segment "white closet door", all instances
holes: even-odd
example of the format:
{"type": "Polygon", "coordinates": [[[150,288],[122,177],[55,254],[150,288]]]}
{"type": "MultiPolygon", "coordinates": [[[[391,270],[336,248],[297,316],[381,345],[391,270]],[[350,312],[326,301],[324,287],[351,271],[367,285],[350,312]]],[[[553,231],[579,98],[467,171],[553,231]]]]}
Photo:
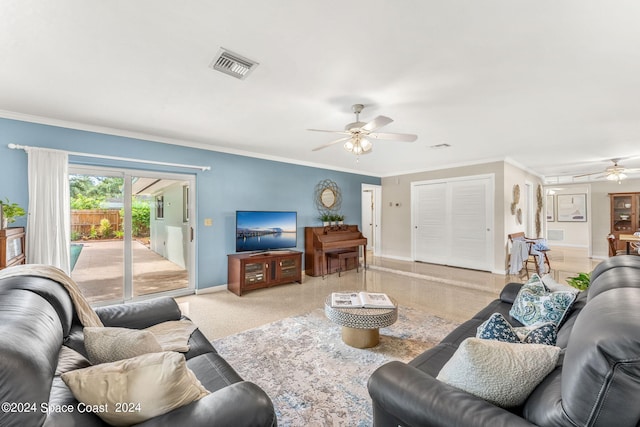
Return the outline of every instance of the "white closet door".
{"type": "Polygon", "coordinates": [[[491,270],[491,258],[493,254],[491,247],[491,223],[492,219],[490,215],[492,199],[492,190],[489,178],[450,182],[451,196],[450,202],[451,210],[450,214],[451,224],[449,239],[451,246],[450,265],[481,270],[491,270]]]}
{"type": "Polygon", "coordinates": [[[416,261],[447,265],[481,270],[492,271],[493,243],[492,231],[493,225],[493,179],[489,177],[456,178],[449,181],[423,182],[414,184],[412,191],[413,217],[413,254],[416,261]]]}
{"type": "Polygon", "coordinates": [[[414,256],[416,261],[442,264],[446,262],[449,250],[447,235],[448,224],[447,205],[443,202],[447,197],[447,183],[435,183],[415,186],[413,198],[414,202],[414,256]]]}

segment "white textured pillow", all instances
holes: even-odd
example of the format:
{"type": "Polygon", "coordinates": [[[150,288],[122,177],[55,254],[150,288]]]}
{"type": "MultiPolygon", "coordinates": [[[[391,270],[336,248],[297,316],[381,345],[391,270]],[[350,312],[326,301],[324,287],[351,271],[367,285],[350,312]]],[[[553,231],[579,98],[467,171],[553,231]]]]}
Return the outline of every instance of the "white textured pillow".
{"type": "Polygon", "coordinates": [[[572,292],[576,294],[580,292],[578,289],[569,285],[556,282],[554,278],[549,274],[545,274],[541,279],[546,288],[550,291],[553,292],[561,291],[572,292]]]}
{"type": "Polygon", "coordinates": [[[60,376],[71,390],[76,399],[93,409],[95,413],[107,423],[118,426],[136,424],[190,403],[203,397],[209,393],[201,384],[192,371],[187,367],[184,355],[174,352],[149,353],[133,358],[94,366],[65,373],[60,376]]]}
{"type": "Polygon", "coordinates": [[[560,347],[537,344],[527,344],[511,343],[473,338],[467,338],[461,344],[449,361],[444,365],[437,377],[441,381],[486,400],[503,408],[515,407],[521,405],[540,382],[555,368],[560,352],[560,347]]]}
{"type": "Polygon", "coordinates": [[[163,351],[161,347],[153,333],[149,331],[115,327],[84,327],[84,343],[87,354],[90,361],[93,365],[127,359],[149,353],[159,352],[163,351]]]}

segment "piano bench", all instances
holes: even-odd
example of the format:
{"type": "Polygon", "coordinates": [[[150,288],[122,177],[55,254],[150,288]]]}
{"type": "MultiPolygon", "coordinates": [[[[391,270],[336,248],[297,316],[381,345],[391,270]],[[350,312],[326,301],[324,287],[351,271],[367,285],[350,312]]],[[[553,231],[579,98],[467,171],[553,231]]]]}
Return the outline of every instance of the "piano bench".
{"type": "Polygon", "coordinates": [[[345,271],[347,268],[349,259],[355,259],[356,265],[356,271],[359,272],[359,251],[343,251],[339,252],[330,252],[326,253],[327,261],[327,273],[331,272],[330,271],[331,259],[338,259],[338,269],[339,277],[341,277],[342,265],[344,259],[345,271]]]}

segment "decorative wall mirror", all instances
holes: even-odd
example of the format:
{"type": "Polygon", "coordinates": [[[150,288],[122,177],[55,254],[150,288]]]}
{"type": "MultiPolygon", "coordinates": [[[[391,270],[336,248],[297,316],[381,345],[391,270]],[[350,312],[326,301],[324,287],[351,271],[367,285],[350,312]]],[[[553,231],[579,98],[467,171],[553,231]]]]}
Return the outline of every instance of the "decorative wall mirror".
{"type": "Polygon", "coordinates": [[[334,182],[328,179],[320,182],[316,185],[314,198],[317,209],[321,213],[337,212],[341,206],[341,193],[338,185],[334,182]]]}
{"type": "Polygon", "coordinates": [[[329,188],[325,188],[320,195],[320,200],[322,205],[327,209],[332,209],[336,201],[336,195],[333,190],[334,189],[329,188]]]}

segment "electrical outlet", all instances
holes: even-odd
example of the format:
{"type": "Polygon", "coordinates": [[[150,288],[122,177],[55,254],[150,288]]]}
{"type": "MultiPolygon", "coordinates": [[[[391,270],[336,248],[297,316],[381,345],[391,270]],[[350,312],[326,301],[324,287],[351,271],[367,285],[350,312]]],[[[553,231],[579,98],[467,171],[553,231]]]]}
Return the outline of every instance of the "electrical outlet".
{"type": "Polygon", "coordinates": [[[210,218],[205,218],[204,221],[204,226],[205,226],[209,227],[213,225],[213,220],[210,218]]]}

